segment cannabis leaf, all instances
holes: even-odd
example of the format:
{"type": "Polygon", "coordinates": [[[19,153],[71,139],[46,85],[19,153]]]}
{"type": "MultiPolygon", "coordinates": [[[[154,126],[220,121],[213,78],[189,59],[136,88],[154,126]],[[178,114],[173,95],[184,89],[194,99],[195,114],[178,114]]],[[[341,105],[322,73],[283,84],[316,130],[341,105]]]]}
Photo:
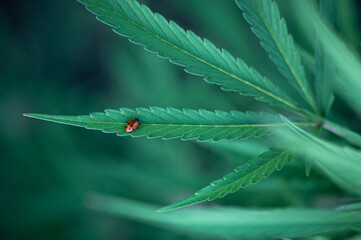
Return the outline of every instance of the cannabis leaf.
{"type": "Polygon", "coordinates": [[[277,4],[271,0],[252,0],[248,1],[240,0],[236,0],[238,6],[243,10],[245,19],[252,25],[252,29],[253,31],[261,41],[261,44],[269,54],[270,58],[277,66],[279,70],[290,82],[300,94],[310,105],[316,113],[320,113],[315,103],[312,91],[306,78],[304,68],[301,63],[300,56],[295,46],[292,36],[288,34],[286,23],[280,16],[277,4]]]}
{"type": "MultiPolygon", "coordinates": [[[[131,135],[134,136],[147,136],[150,138],[162,137],[164,139],[181,138],[184,140],[196,139],[200,141],[212,140],[215,141],[225,139],[229,140],[239,138],[257,137],[265,135],[285,127],[284,123],[280,122],[278,116],[266,113],[261,113],[232,111],[229,113],[221,111],[194,110],[188,109],[179,110],[174,108],[170,108],[150,107],[151,108],[138,108],[134,110],[125,108],[118,110],[107,110],[103,113],[93,113],[88,116],[84,115],[78,116],[67,116],[40,114],[25,114],[25,116],[58,123],[82,127],[89,129],[100,130],[107,133],[115,133],[119,136],[131,135]],[[127,122],[132,119],[139,119],[141,123],[140,127],[133,132],[129,133],[124,130],[127,122]]],[[[312,126],[312,123],[300,122],[302,126],[312,126]]]]}
{"type": "Polygon", "coordinates": [[[291,160],[296,156],[296,153],[289,149],[285,150],[272,149],[237,167],[233,172],[226,175],[221,179],[213,182],[208,186],[200,190],[193,195],[185,199],[171,205],[162,208],[157,211],[164,212],[206,201],[210,201],[219,198],[223,197],[229,193],[232,193],[251,184],[257,183],[260,180],[269,176],[274,172],[281,169],[291,160]]]}
{"type": "Polygon", "coordinates": [[[234,208],[230,207],[213,207],[189,209],[161,214],[155,212],[157,206],[122,198],[101,195],[92,193],[86,197],[86,206],[92,209],[148,224],[173,231],[175,230],[187,235],[209,238],[234,239],[269,239],[291,237],[302,237],[322,233],[350,229],[361,225],[361,218],[359,214],[355,213],[317,209],[291,209],[293,208],[267,210],[234,208]]]}
{"type": "Polygon", "coordinates": [[[234,58],[228,51],[217,49],[208,39],[202,39],[191,31],[185,31],[173,21],[168,22],[164,17],[157,13],[153,13],[146,5],[140,5],[136,0],[79,0],[85,4],[87,9],[97,15],[97,19],[113,27],[115,32],[123,36],[128,37],[131,42],[142,45],[149,51],[157,53],[159,56],[170,60],[171,62],[184,67],[186,72],[204,77],[208,83],[221,85],[223,90],[230,91],[236,91],[243,95],[254,96],[257,100],[270,103],[274,105],[281,106],[290,110],[302,112],[295,102],[268,79],[262,76],[254,69],[249,67],[239,58],[234,58]]]}

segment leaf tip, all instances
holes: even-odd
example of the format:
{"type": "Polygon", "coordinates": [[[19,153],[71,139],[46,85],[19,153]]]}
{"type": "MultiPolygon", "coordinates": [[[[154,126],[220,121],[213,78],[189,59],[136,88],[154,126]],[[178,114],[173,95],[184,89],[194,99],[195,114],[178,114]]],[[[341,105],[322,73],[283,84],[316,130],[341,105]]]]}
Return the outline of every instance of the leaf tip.
{"type": "Polygon", "coordinates": [[[173,205],[168,205],[170,206],[166,206],[156,210],[157,213],[162,213],[171,211],[177,209],[171,206],[173,205]]]}
{"type": "Polygon", "coordinates": [[[25,117],[33,118],[35,114],[29,113],[23,113],[25,114],[21,114],[25,117]]]}
{"type": "Polygon", "coordinates": [[[23,115],[24,117],[33,118],[39,118],[39,114],[31,113],[24,113],[23,115]]]}
{"type": "Polygon", "coordinates": [[[44,120],[48,120],[46,118],[46,116],[49,116],[45,114],[29,113],[24,113],[23,116],[29,118],[44,120]]]}

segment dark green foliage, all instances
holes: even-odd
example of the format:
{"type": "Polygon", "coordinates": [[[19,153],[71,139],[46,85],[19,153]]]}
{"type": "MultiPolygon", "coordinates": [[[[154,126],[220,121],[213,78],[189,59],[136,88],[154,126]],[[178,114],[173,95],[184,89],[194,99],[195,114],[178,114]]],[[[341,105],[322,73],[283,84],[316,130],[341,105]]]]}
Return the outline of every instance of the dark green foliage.
{"type": "Polygon", "coordinates": [[[350,17],[361,11],[354,1],[319,1],[318,6],[310,1],[282,1],[262,0],[238,1],[172,0],[81,0],[100,21],[110,25],[116,34],[96,20],[75,1],[30,1],[20,0],[16,3],[1,3],[0,14],[1,57],[0,79],[4,79],[0,92],[1,134],[0,171],[2,215],[0,219],[0,239],[9,239],[240,239],[298,238],[303,239],[356,239],[360,226],[360,150],[361,142],[359,118],[360,94],[359,25],[350,17]],[[121,137],[29,120],[21,116],[25,112],[44,112],[68,115],[28,114],[29,117],[111,133],[160,139],[121,137]],[[132,117],[141,120],[141,126],[132,133],[125,133],[125,125],[132,117]],[[101,111],[108,108],[118,109],[78,116],[73,114],[101,111]],[[199,141],[162,141],[174,138],[199,141]],[[201,202],[198,206],[169,211],[201,202]],[[131,44],[125,39],[142,46],[148,51],[131,44]],[[235,207],[211,207],[215,204],[235,207]],[[162,212],[155,212],[163,205],[162,212]],[[210,111],[198,109],[222,109],[210,111]]]}

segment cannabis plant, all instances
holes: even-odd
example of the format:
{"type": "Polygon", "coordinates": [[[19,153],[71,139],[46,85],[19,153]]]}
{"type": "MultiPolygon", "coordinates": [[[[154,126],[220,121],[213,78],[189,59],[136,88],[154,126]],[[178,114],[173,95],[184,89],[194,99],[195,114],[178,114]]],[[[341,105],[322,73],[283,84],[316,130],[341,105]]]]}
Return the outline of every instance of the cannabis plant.
{"type": "Polygon", "coordinates": [[[312,1],[293,1],[306,37],[312,40],[314,53],[297,46],[288,31],[285,20],[281,17],[277,4],[272,0],[236,0],[235,7],[239,7],[254,33],[283,77],[279,79],[263,76],[257,70],[224,49],[219,49],[210,41],[180,27],[177,23],[170,21],[134,0],[80,0],[97,19],[113,28],[114,32],[160,57],[184,68],[186,72],[203,78],[207,83],[219,85],[222,90],[236,92],[242,95],[251,97],[267,106],[267,110],[262,112],[220,111],[211,111],[200,109],[182,109],[154,107],[133,109],[123,108],[116,110],[107,109],[103,112],[77,116],[37,114],[24,114],[28,117],[112,133],[122,136],[174,139],[217,142],[256,138],[260,141],[267,139],[271,147],[257,157],[245,161],[232,172],[182,200],[159,209],[129,200],[98,195],[92,195],[87,205],[92,208],[116,214],[185,233],[214,237],[275,238],[288,237],[302,237],[334,231],[350,234],[361,225],[360,203],[338,207],[337,211],[308,208],[298,209],[257,210],[236,208],[193,208],[169,211],[220,198],[253,184],[284,168],[292,160],[305,162],[306,175],[310,175],[313,166],[352,196],[361,196],[361,136],[350,129],[355,120],[332,115],[333,102],[336,98],[346,108],[352,109],[354,118],[361,115],[361,65],[357,57],[336,34],[333,29],[336,13],[334,1],[324,0],[319,1],[319,9],[312,1]]]}

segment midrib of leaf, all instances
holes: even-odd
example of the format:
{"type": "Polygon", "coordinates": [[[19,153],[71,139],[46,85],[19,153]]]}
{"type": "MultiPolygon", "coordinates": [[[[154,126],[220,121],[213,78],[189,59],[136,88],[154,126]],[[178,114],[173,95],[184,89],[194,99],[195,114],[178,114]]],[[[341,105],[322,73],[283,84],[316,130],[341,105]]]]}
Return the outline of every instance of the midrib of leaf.
{"type": "Polygon", "coordinates": [[[271,36],[273,40],[281,54],[285,61],[291,72],[295,78],[298,84],[305,95],[307,99],[311,105],[316,114],[320,115],[320,113],[313,99],[309,94],[306,88],[303,84],[298,75],[295,71],[292,65],[290,64],[288,59],[282,50],[282,49],[279,45],[279,44],[269,26],[265,20],[263,16],[259,10],[256,3],[252,0],[252,2],[256,9],[259,15],[271,36]]]}
{"type": "MultiPolygon", "coordinates": [[[[237,80],[242,82],[247,85],[254,88],[263,93],[292,108],[301,113],[303,113],[303,110],[286,100],[264,89],[245,80],[209,62],[189,52],[188,51],[177,46],[149,30],[140,25],[123,15],[111,8],[107,5],[100,1],[97,1],[104,7],[130,23],[145,31],[163,42],[177,49],[187,55],[209,66],[210,67],[215,69],[237,80]]],[[[131,3],[129,6],[133,9],[133,12],[137,13],[136,12],[132,7],[131,3]]],[[[188,34],[184,35],[188,38],[188,34]]],[[[121,5],[118,6],[122,7],[121,5]]],[[[225,62],[228,64],[226,61],[225,62]]]]}

